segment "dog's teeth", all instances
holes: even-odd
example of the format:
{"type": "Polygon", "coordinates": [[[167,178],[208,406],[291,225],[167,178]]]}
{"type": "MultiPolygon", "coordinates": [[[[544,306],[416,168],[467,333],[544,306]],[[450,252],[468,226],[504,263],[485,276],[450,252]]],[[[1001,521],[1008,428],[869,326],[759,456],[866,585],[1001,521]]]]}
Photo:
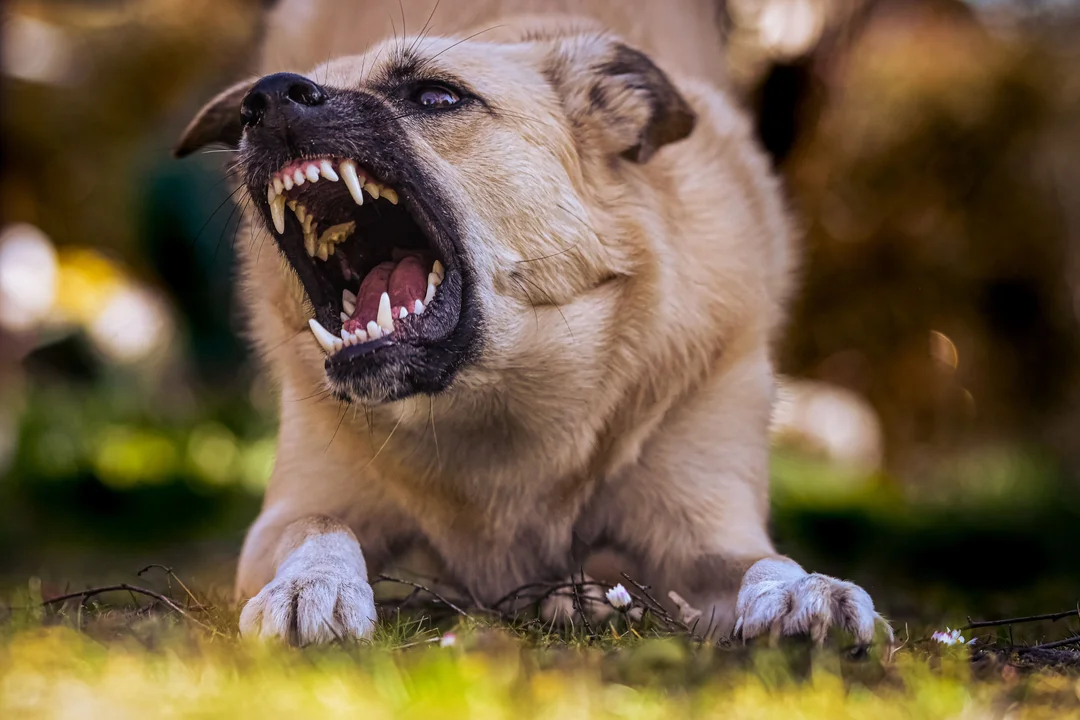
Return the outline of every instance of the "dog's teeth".
{"type": "Polygon", "coordinates": [[[439,275],[434,272],[430,272],[428,276],[427,280],[429,284],[437,287],[442,283],[442,279],[439,275]]]}
{"type": "Polygon", "coordinates": [[[392,205],[398,205],[399,199],[397,192],[391,188],[383,188],[381,192],[382,197],[388,200],[392,205]]]}
{"type": "Polygon", "coordinates": [[[348,304],[355,305],[357,298],[355,294],[347,289],[343,289],[342,296],[343,304],[348,304]]]}
{"type": "Polygon", "coordinates": [[[374,321],[370,321],[367,325],[367,331],[369,338],[373,340],[381,338],[383,334],[381,329],[379,325],[374,321]]]}
{"type": "Polygon", "coordinates": [[[380,196],[380,186],[374,182],[370,182],[364,185],[364,189],[368,191],[368,192],[374,199],[378,199],[380,196]]]}
{"type": "Polygon", "coordinates": [[[313,233],[305,233],[304,236],[305,249],[309,257],[315,257],[316,251],[316,239],[313,233]]]}
{"type": "Polygon", "coordinates": [[[323,246],[327,248],[328,257],[334,255],[336,251],[336,247],[334,243],[328,243],[323,246]]]}
{"type": "Polygon", "coordinates": [[[425,308],[424,304],[418,299],[414,303],[413,313],[418,315],[423,313],[425,308]]]}
{"type": "Polygon", "coordinates": [[[279,235],[283,234],[285,229],[285,197],[278,194],[270,204],[270,209],[273,223],[276,230],[279,235]]]}
{"type": "Polygon", "coordinates": [[[377,323],[387,334],[393,330],[393,320],[391,312],[391,308],[390,299],[388,293],[384,292],[381,296],[377,316],[377,323]]]}
{"type": "Polygon", "coordinates": [[[343,323],[347,322],[351,319],[350,315],[346,312],[341,312],[339,316],[343,323]]]}
{"type": "Polygon", "coordinates": [[[441,282],[445,275],[445,271],[444,267],[440,261],[436,259],[433,264],[432,272],[438,276],[441,282]]]}
{"type": "Polygon", "coordinates": [[[336,344],[343,342],[337,338],[323,327],[315,318],[309,319],[309,326],[316,339],[326,352],[331,353],[336,351],[336,344]]]}
{"type": "Polygon", "coordinates": [[[339,181],[339,176],[334,170],[332,164],[327,160],[322,160],[319,164],[319,169],[323,177],[333,182],[339,181]]]}
{"type": "Polygon", "coordinates": [[[354,335],[348,331],[343,327],[340,332],[341,337],[347,347],[351,345],[356,341],[354,335]]]}
{"type": "Polygon", "coordinates": [[[271,204],[273,203],[278,193],[274,189],[272,184],[268,184],[267,199],[268,203],[271,204]]]}
{"type": "MultiPolygon", "coordinates": [[[[310,232],[314,233],[314,217],[306,212],[304,214],[301,218],[301,222],[305,233],[310,232]]],[[[301,210],[303,210],[301,205],[301,210]]]]}
{"type": "Polygon", "coordinates": [[[358,176],[356,164],[350,160],[340,162],[339,168],[342,177],[352,197],[358,206],[363,204],[363,196],[361,183],[358,176]]]}
{"type": "Polygon", "coordinates": [[[423,303],[425,307],[430,304],[433,298],[435,291],[435,286],[429,282],[427,286],[425,297],[423,303]]]}
{"type": "Polygon", "coordinates": [[[354,333],[354,337],[356,337],[358,343],[363,343],[368,341],[368,334],[362,329],[357,329],[354,333]]]}
{"type": "Polygon", "coordinates": [[[313,164],[308,164],[304,173],[308,181],[313,183],[317,181],[320,177],[319,168],[313,164]]]}
{"type": "Polygon", "coordinates": [[[283,184],[285,190],[290,190],[293,188],[294,184],[292,177],[286,174],[282,176],[282,180],[283,184]]]}
{"type": "Polygon", "coordinates": [[[276,194],[281,194],[284,190],[284,186],[282,181],[279,177],[275,177],[272,182],[276,194]]]}
{"type": "Polygon", "coordinates": [[[298,186],[303,185],[306,179],[302,171],[298,168],[293,174],[292,176],[294,183],[298,186]]]}
{"type": "Polygon", "coordinates": [[[316,255],[322,260],[325,261],[329,258],[329,252],[327,244],[320,244],[317,249],[316,255]]]}
{"type": "Polygon", "coordinates": [[[404,306],[399,309],[399,319],[403,319],[408,316],[408,312],[404,306]]]}
{"type": "Polygon", "coordinates": [[[344,311],[351,316],[355,311],[355,296],[353,296],[354,299],[350,300],[347,294],[352,295],[346,290],[343,294],[342,303],[344,311]]]}
{"type": "Polygon", "coordinates": [[[326,229],[319,238],[319,243],[324,243],[331,244],[343,242],[351,235],[355,228],[355,221],[349,221],[351,222],[338,224],[326,229]]]}

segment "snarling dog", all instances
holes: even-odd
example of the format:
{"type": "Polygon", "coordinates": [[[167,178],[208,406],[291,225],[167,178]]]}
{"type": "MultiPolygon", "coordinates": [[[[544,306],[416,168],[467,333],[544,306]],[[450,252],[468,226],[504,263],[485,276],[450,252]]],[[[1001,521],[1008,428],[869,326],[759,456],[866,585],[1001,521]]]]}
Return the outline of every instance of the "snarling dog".
{"type": "MultiPolygon", "coordinates": [[[[870,642],[879,618],[867,593],[855,585],[805,570],[776,552],[768,536],[768,425],[775,386],[770,351],[792,284],[792,235],[780,191],[740,112],[714,83],[688,73],[686,47],[707,47],[713,41],[674,32],[704,3],[669,4],[645,36],[624,23],[552,16],[509,18],[486,30],[395,36],[295,73],[273,73],[226,90],[199,112],[177,147],[181,155],[213,142],[236,147],[235,169],[251,200],[248,221],[263,241],[239,246],[249,331],[281,390],[279,451],[262,512],[246,538],[237,576],[242,632],[305,643],[370,636],[377,620],[369,578],[413,548],[438,561],[441,580],[484,605],[527,582],[559,580],[590,569],[596,556],[699,610],[710,634],[810,633],[819,640],[834,626],[870,642]]],[[[315,3],[316,12],[278,25],[280,45],[325,58],[327,47],[307,23],[332,18],[363,28],[343,7],[315,3]]],[[[644,17],[649,3],[624,3],[644,17]]]]}

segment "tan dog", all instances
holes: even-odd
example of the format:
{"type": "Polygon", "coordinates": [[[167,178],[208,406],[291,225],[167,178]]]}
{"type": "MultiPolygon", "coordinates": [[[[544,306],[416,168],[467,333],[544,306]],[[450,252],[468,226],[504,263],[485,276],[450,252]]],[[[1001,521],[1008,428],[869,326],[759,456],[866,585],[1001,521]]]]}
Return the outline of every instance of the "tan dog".
{"type": "Polygon", "coordinates": [[[810,573],[775,552],[767,534],[768,478],[767,430],[774,385],[769,349],[791,286],[792,240],[779,191],[743,117],[715,85],[690,74],[719,76],[720,56],[712,3],[594,3],[593,20],[511,15],[559,3],[442,2],[431,33],[385,37],[386,9],[367,3],[286,3],[272,16],[265,54],[309,72],[271,75],[224,91],[191,123],[178,149],[181,155],[213,141],[238,146],[236,166],[255,207],[250,220],[277,249],[240,244],[251,334],[282,389],[278,457],[262,513],[248,534],[238,572],[242,632],[307,643],[370,635],[376,618],[368,578],[408,548],[422,548],[440,561],[444,579],[484,604],[529,581],[565,579],[604,550],[614,551],[619,569],[689,600],[716,633],[809,632],[819,639],[834,624],[869,642],[877,619],[869,595],[850,583],[810,573]],[[631,38],[667,67],[660,66],[612,32],[631,38]],[[491,17],[473,34],[464,26],[491,17]]]}

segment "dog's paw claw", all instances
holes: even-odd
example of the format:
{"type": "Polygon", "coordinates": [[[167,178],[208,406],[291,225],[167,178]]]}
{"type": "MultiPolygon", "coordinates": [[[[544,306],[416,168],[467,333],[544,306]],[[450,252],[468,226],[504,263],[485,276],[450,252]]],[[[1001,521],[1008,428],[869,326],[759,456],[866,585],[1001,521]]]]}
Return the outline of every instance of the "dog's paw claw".
{"type": "Polygon", "coordinates": [[[239,626],[242,636],[285,641],[298,646],[327,643],[336,640],[354,640],[369,638],[375,629],[376,615],[372,589],[365,579],[334,571],[321,572],[314,570],[277,577],[246,603],[241,614],[239,626]]]}
{"type": "Polygon", "coordinates": [[[851,633],[860,644],[870,644],[879,622],[891,642],[892,634],[890,626],[875,610],[872,600],[865,590],[852,583],[813,572],[793,578],[771,579],[745,583],[739,593],[736,622],[733,635],[748,639],[764,634],[776,636],[808,635],[819,644],[824,641],[830,628],[839,627],[851,633]]]}

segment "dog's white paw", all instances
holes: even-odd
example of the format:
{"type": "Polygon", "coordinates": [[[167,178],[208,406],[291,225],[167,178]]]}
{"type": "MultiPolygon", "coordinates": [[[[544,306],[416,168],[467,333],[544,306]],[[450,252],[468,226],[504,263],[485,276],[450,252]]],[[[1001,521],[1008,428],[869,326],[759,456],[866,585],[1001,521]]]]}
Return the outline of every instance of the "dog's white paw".
{"type": "Polygon", "coordinates": [[[332,534],[308,540],[281,565],[275,578],[244,606],[239,623],[240,633],[246,637],[281,640],[299,646],[371,637],[377,618],[373,591],[366,578],[366,569],[358,548],[340,547],[339,539],[332,534]]]}
{"type": "Polygon", "coordinates": [[[747,639],[766,633],[774,637],[808,634],[818,643],[823,642],[830,628],[839,627],[851,633],[861,645],[870,644],[879,621],[891,642],[892,631],[887,622],[875,611],[872,599],[865,590],[852,583],[816,573],[809,574],[789,559],[768,558],[758,562],[747,571],[739,593],[736,608],[737,619],[733,633],[747,639]]]}

